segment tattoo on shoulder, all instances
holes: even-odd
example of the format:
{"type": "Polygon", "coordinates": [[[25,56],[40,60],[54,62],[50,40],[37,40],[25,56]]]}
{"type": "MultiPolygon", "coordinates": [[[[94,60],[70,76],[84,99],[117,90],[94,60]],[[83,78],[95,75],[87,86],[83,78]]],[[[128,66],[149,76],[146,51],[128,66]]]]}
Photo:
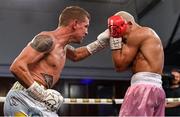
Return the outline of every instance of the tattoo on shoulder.
{"type": "Polygon", "coordinates": [[[30,45],[31,45],[31,47],[40,52],[45,52],[50,50],[53,45],[53,41],[51,37],[46,35],[39,35],[35,37],[30,45]]]}

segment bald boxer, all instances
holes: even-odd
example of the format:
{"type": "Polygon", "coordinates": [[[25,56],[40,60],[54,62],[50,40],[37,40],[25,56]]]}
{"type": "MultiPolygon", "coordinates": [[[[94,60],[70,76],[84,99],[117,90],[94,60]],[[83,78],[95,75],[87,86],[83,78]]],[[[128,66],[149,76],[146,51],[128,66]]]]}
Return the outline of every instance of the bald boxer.
{"type": "MultiPolygon", "coordinates": [[[[77,6],[69,6],[64,9],[61,14],[59,18],[59,22],[58,26],[55,30],[51,31],[44,31],[38,34],[33,38],[16,58],[10,67],[10,71],[14,74],[18,82],[16,82],[8,93],[4,105],[4,116],[45,116],[54,117],[58,116],[57,112],[63,102],[63,98],[61,94],[57,91],[51,89],[57,82],[60,78],[60,75],[63,69],[66,60],[66,56],[68,56],[68,52],[66,50],[68,44],[73,43],[81,43],[82,39],[88,34],[88,30],[90,18],[90,14],[85,10],[77,6]]],[[[87,49],[83,56],[89,56],[90,54],[87,49]]]]}
{"type": "Polygon", "coordinates": [[[116,71],[121,72],[130,68],[133,73],[131,80],[131,85],[128,89],[125,95],[123,103],[120,110],[119,116],[164,116],[165,106],[165,94],[163,88],[162,90],[162,85],[161,76],[164,64],[164,56],[163,47],[160,39],[153,29],[146,27],[141,26],[135,22],[134,17],[126,11],[121,11],[108,18],[108,27],[110,31],[110,47],[112,51],[112,57],[116,71]]]}
{"type": "Polygon", "coordinates": [[[132,15],[122,10],[109,18],[108,19],[108,29],[103,32],[99,35],[95,41],[89,44],[85,47],[74,48],[68,44],[67,50],[69,54],[70,53],[68,58],[73,59],[71,60],[77,61],[85,58],[91,54],[91,55],[98,52],[106,47],[110,44],[110,47],[112,51],[112,57],[116,71],[121,72],[130,68],[133,73],[131,80],[131,85],[127,91],[120,111],[119,116],[164,116],[165,106],[165,94],[162,88],[162,83],[161,76],[164,64],[164,54],[162,44],[160,39],[153,29],[146,27],[141,26],[136,23],[132,15]]]}

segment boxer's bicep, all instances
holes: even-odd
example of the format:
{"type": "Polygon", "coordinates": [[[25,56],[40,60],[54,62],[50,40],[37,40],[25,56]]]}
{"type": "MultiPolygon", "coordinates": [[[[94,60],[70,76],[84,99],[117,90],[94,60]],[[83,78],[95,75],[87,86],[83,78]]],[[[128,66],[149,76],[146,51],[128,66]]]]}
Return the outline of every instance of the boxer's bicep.
{"type": "Polygon", "coordinates": [[[21,52],[15,60],[19,63],[24,64],[29,64],[34,63],[43,57],[45,55],[42,53],[40,53],[35,50],[31,47],[29,46],[31,45],[27,45],[21,52]]]}
{"type": "Polygon", "coordinates": [[[27,45],[16,59],[19,61],[24,62],[22,63],[29,64],[34,63],[41,59],[46,53],[50,52],[51,49],[52,51],[53,45],[53,41],[49,36],[43,35],[39,35],[37,36],[27,45]]]}

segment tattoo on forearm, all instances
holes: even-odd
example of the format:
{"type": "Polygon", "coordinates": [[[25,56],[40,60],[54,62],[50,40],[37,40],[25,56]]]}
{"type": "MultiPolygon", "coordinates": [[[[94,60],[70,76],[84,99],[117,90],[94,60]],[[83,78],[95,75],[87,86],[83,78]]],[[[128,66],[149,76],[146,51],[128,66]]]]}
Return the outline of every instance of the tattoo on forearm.
{"type": "Polygon", "coordinates": [[[76,49],[72,46],[68,44],[66,45],[66,49],[74,52],[75,50],[76,49]]]}
{"type": "Polygon", "coordinates": [[[48,88],[52,88],[53,82],[53,76],[48,74],[42,73],[41,74],[43,77],[48,87],[48,88]]]}
{"type": "Polygon", "coordinates": [[[45,52],[50,50],[53,45],[53,40],[51,39],[52,38],[46,35],[39,35],[37,36],[36,36],[30,45],[31,45],[31,47],[40,52],[45,52]]]}

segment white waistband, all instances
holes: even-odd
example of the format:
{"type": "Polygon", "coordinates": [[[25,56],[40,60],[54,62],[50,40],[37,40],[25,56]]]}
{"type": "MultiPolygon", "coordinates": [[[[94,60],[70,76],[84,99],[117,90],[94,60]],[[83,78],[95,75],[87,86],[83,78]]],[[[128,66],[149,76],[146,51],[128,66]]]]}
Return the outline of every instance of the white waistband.
{"type": "Polygon", "coordinates": [[[146,84],[151,84],[155,85],[159,87],[162,87],[162,79],[161,81],[162,77],[160,74],[149,72],[139,72],[135,74],[132,76],[131,82],[131,86],[135,84],[141,83],[146,84]]]}
{"type": "Polygon", "coordinates": [[[17,80],[12,87],[11,90],[21,90],[26,91],[26,87],[25,89],[17,80]]]}

